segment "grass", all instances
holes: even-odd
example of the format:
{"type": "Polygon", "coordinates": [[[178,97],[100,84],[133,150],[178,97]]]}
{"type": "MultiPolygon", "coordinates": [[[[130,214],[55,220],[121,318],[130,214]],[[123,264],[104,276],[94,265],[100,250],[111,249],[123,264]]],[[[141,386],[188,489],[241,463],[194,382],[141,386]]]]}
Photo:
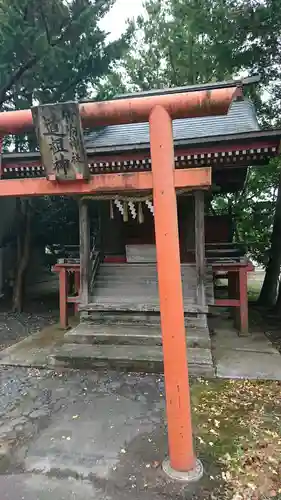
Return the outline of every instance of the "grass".
{"type": "MultiPolygon", "coordinates": [[[[261,281],[257,279],[248,279],[248,300],[251,302],[256,302],[259,297],[260,292],[262,284],[262,281],[261,281]]],[[[227,280],[221,279],[220,281],[220,285],[225,287],[225,293],[227,293],[227,280]]]]}
{"type": "Polygon", "coordinates": [[[192,387],[193,424],[196,442],[197,452],[204,462],[219,466],[217,470],[210,468],[209,479],[214,483],[214,499],[233,500],[264,500],[268,499],[281,500],[281,384],[277,382],[233,381],[214,381],[198,380],[192,387]]]}
{"type": "Polygon", "coordinates": [[[261,283],[258,281],[253,280],[249,280],[248,285],[248,299],[250,302],[254,302],[258,300],[261,288],[262,283],[261,283]]]}

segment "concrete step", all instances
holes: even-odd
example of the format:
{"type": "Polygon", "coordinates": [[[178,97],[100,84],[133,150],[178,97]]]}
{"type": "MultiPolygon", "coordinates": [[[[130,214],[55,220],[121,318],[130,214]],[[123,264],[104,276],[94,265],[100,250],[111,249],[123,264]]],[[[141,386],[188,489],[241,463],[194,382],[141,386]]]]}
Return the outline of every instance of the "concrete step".
{"type": "MultiPolygon", "coordinates": [[[[132,297],[128,296],[124,297],[122,296],[111,298],[113,297],[107,297],[102,294],[101,296],[92,297],[90,303],[86,305],[80,305],[79,310],[82,311],[89,311],[110,312],[114,311],[118,312],[130,312],[147,313],[160,312],[159,302],[150,300],[146,297],[132,297]]],[[[185,313],[189,313],[208,314],[208,305],[204,306],[198,305],[192,300],[184,300],[184,309],[185,313]]]]}
{"type": "MultiPolygon", "coordinates": [[[[119,279],[120,275],[125,276],[132,276],[130,275],[137,276],[143,280],[148,279],[157,280],[158,276],[157,269],[143,269],[139,270],[138,268],[130,267],[132,265],[127,265],[125,264],[123,268],[119,268],[110,270],[111,269],[104,269],[101,264],[97,276],[102,277],[112,276],[114,278],[119,279]]],[[[196,269],[188,270],[190,269],[182,269],[181,272],[182,278],[190,279],[195,281],[197,276],[196,269]]],[[[212,273],[210,271],[206,271],[205,276],[212,276],[212,273]]]]}
{"type": "MultiPolygon", "coordinates": [[[[130,311],[126,312],[118,311],[100,311],[90,310],[84,311],[82,308],[81,320],[83,323],[88,321],[93,323],[113,325],[123,324],[149,326],[160,325],[160,312],[138,312],[130,311]]],[[[207,327],[207,318],[206,314],[200,314],[196,315],[185,315],[185,323],[187,328],[203,328],[207,327]]]]}
{"type": "MultiPolygon", "coordinates": [[[[158,288],[157,284],[142,285],[138,283],[130,283],[130,281],[126,283],[113,283],[110,279],[109,283],[95,282],[91,295],[94,302],[101,299],[114,301],[129,300],[136,302],[144,301],[148,301],[159,304],[158,288]]],[[[197,303],[197,287],[189,285],[183,286],[183,292],[184,302],[197,303]]],[[[207,303],[212,304],[213,302],[213,290],[207,286],[206,289],[206,297],[207,303]]]]}
{"type": "MultiPolygon", "coordinates": [[[[153,270],[157,270],[157,266],[156,263],[142,262],[144,263],[102,263],[100,264],[100,268],[109,271],[122,268],[121,269],[125,268],[128,270],[133,269],[137,269],[141,271],[153,270]]],[[[195,269],[196,271],[196,267],[195,263],[181,263],[181,267],[182,271],[186,271],[195,269]]],[[[208,271],[212,269],[212,266],[208,265],[207,264],[206,268],[208,271]]]]}
{"type": "MultiPolygon", "coordinates": [[[[76,327],[67,332],[64,337],[64,342],[72,344],[89,344],[93,345],[97,344],[112,345],[144,345],[148,346],[155,345],[162,345],[162,341],[160,325],[156,326],[110,324],[100,324],[87,322],[83,322],[76,327]]],[[[208,328],[189,327],[186,332],[187,346],[191,348],[198,347],[209,349],[211,346],[208,328]]]]}
{"type": "MultiPolygon", "coordinates": [[[[142,279],[158,279],[158,273],[156,268],[148,268],[146,264],[143,269],[139,267],[135,267],[130,264],[125,264],[121,267],[109,269],[104,268],[102,264],[101,264],[98,272],[98,276],[112,276],[118,278],[121,274],[126,276],[135,275],[139,276],[142,279]]],[[[182,277],[196,280],[197,275],[196,268],[185,268],[187,269],[182,268],[181,273],[182,277]]],[[[207,269],[205,273],[206,276],[212,276],[213,274],[211,270],[207,269]]]]}
{"type": "MultiPolygon", "coordinates": [[[[123,276],[119,279],[110,277],[106,278],[104,276],[101,278],[97,278],[94,283],[93,291],[103,289],[108,289],[110,285],[111,294],[115,290],[122,292],[127,292],[127,289],[134,290],[139,293],[143,292],[145,295],[147,291],[152,292],[158,296],[158,282],[149,278],[145,278],[144,280],[140,280],[138,277],[132,278],[127,278],[123,276]]],[[[183,282],[183,291],[184,295],[190,293],[196,293],[197,281],[193,280],[188,280],[187,282],[183,282]]],[[[213,283],[206,283],[206,287],[207,293],[213,293],[213,283]]]]}
{"type": "MultiPolygon", "coordinates": [[[[139,280],[149,280],[158,281],[158,274],[156,265],[150,264],[101,264],[97,276],[100,279],[106,279],[110,277],[117,280],[121,278],[130,277],[138,277],[139,280]]],[[[197,274],[195,265],[181,265],[181,271],[182,279],[185,281],[189,280],[193,281],[197,281],[197,274]]],[[[213,273],[211,267],[207,267],[205,271],[205,276],[212,279],[213,273]]]]}
{"type": "MultiPolygon", "coordinates": [[[[117,346],[107,345],[65,344],[58,348],[50,355],[48,360],[50,364],[57,367],[61,367],[85,369],[116,369],[124,371],[162,373],[163,371],[163,355],[161,346],[148,346],[120,345],[117,346]]],[[[188,348],[187,352],[190,375],[197,376],[214,377],[214,368],[210,349],[194,348],[188,348]]],[[[174,362],[177,363],[176,357],[174,362]]]]}

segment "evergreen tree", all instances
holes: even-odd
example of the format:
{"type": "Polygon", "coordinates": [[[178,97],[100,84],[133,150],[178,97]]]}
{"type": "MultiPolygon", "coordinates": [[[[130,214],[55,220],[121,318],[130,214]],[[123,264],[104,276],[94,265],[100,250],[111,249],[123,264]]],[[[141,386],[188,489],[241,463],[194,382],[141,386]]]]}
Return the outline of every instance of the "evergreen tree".
{"type": "Polygon", "coordinates": [[[99,26],[100,19],[108,12],[115,0],[70,0],[66,2],[62,0],[0,0],[0,104],[4,109],[11,108],[28,107],[35,102],[52,102],[73,99],[81,99],[94,92],[95,88],[103,77],[108,74],[114,62],[122,57],[126,44],[126,36],[114,42],[107,42],[107,35],[99,26]]]}
{"type": "MultiPolygon", "coordinates": [[[[261,74],[261,85],[252,90],[252,97],[256,105],[262,126],[277,126],[280,122],[280,97],[279,70],[281,63],[281,4],[279,0],[146,0],[145,5],[145,13],[130,23],[134,34],[134,45],[125,58],[125,66],[128,76],[130,88],[134,90],[203,83],[230,79],[244,74],[248,75],[261,74]]],[[[276,301],[281,261],[281,197],[279,193],[280,162],[276,161],[266,168],[250,170],[243,194],[214,197],[213,208],[221,213],[228,212],[230,204],[237,221],[239,238],[252,242],[251,248],[252,256],[261,263],[265,263],[265,256],[269,255],[266,276],[260,299],[264,304],[271,305],[276,301]]]]}
{"type": "MultiPolygon", "coordinates": [[[[97,93],[101,92],[104,80],[114,74],[114,65],[122,56],[127,46],[127,34],[113,42],[108,42],[107,35],[100,27],[100,21],[114,4],[114,0],[0,0],[0,109],[5,110],[29,108],[37,103],[84,99],[88,97],[95,97],[97,93]]],[[[11,243],[11,239],[16,243],[18,259],[15,265],[15,284],[13,294],[13,309],[22,310],[24,276],[28,266],[32,245],[39,242],[43,246],[52,241],[54,237],[61,240],[56,243],[63,242],[67,233],[71,232],[74,239],[77,232],[77,205],[75,200],[51,197],[39,199],[17,199],[13,229],[1,240],[11,243]]],[[[16,151],[31,150],[38,147],[33,133],[26,136],[10,137],[6,138],[5,145],[16,151]]]]}

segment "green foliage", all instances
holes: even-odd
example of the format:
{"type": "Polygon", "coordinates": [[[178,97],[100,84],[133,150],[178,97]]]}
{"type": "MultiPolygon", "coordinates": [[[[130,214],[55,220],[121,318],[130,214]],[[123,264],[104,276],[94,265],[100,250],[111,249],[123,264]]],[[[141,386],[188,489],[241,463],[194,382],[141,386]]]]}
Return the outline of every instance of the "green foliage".
{"type": "Polygon", "coordinates": [[[33,228],[33,242],[35,245],[44,246],[52,244],[77,245],[79,242],[79,225],[78,204],[76,198],[69,198],[62,196],[57,197],[53,196],[47,196],[49,197],[35,198],[32,200],[33,216],[32,224],[33,228]]]}
{"type": "MultiPolygon", "coordinates": [[[[129,32],[114,42],[108,42],[107,33],[101,30],[99,22],[114,4],[115,0],[0,0],[0,106],[3,110],[28,108],[37,103],[85,99],[98,94],[99,98],[106,97],[105,82],[115,78],[113,70],[127,47],[129,32]]],[[[79,240],[78,208],[76,199],[71,199],[64,197],[45,197],[32,200],[32,243],[43,245],[52,243],[77,244],[79,240]]],[[[6,137],[4,145],[5,149],[20,151],[34,150],[38,147],[34,133],[26,136],[6,137]]]]}
{"type": "Polygon", "coordinates": [[[248,175],[243,191],[237,193],[224,195],[215,195],[212,201],[212,208],[219,214],[231,213],[235,221],[235,240],[238,242],[245,242],[252,257],[258,262],[265,265],[268,260],[268,256],[270,248],[270,239],[272,230],[273,218],[277,199],[279,179],[279,166],[278,161],[274,160],[268,166],[256,168],[249,168],[248,175]]]}
{"type": "Polygon", "coordinates": [[[100,29],[99,22],[113,4],[115,0],[71,0],[67,2],[60,0],[0,0],[0,106],[21,108],[30,107],[35,101],[46,102],[85,98],[109,71],[112,64],[121,57],[126,46],[126,36],[114,42],[107,42],[107,34],[100,29]]]}
{"type": "MultiPolygon", "coordinates": [[[[127,72],[132,90],[176,86],[231,79],[241,75],[261,74],[261,85],[249,90],[255,103],[262,126],[277,126],[280,120],[280,92],[279,75],[281,60],[281,5],[279,0],[146,0],[145,5],[145,13],[129,25],[135,35],[133,49],[126,55],[124,65],[127,72]]],[[[232,213],[236,220],[236,239],[248,241],[252,257],[265,264],[270,243],[278,187],[279,167],[276,161],[267,167],[250,169],[246,185],[241,193],[224,195],[215,195],[212,204],[213,211],[220,213],[232,213]]]]}
{"type": "MultiPolygon", "coordinates": [[[[76,197],[58,196],[46,196],[32,199],[32,217],[33,234],[32,236],[33,244],[43,246],[55,244],[70,245],[79,245],[79,218],[78,201],[76,197]]],[[[89,201],[89,210],[93,233],[98,225],[98,204],[89,201]]]]}
{"type": "Polygon", "coordinates": [[[144,89],[169,85],[177,86],[187,84],[193,84],[229,78],[244,66],[240,63],[246,59],[241,54],[243,34],[237,28],[237,2],[215,0],[149,0],[145,2],[146,12],[144,16],[140,16],[136,21],[131,23],[134,28],[135,38],[134,49],[129,53],[126,64],[128,72],[133,84],[144,89]]]}
{"type": "Polygon", "coordinates": [[[132,85],[141,88],[193,84],[227,79],[242,73],[252,74],[258,72],[262,77],[262,85],[271,85],[277,78],[280,65],[280,43],[281,9],[279,0],[146,0],[145,5],[145,14],[130,23],[134,34],[133,48],[126,59],[126,66],[132,85]]]}

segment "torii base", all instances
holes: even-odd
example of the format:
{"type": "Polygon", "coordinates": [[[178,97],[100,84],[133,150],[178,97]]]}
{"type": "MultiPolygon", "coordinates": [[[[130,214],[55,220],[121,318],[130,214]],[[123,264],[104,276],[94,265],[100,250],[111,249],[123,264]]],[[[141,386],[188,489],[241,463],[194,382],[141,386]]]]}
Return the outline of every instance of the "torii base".
{"type": "Polygon", "coordinates": [[[187,472],[180,471],[174,470],[171,466],[169,459],[165,459],[162,464],[162,468],[165,474],[171,479],[175,481],[183,482],[187,483],[196,482],[200,480],[203,476],[204,472],[203,466],[200,460],[198,459],[196,460],[196,464],[194,468],[187,472]]]}

